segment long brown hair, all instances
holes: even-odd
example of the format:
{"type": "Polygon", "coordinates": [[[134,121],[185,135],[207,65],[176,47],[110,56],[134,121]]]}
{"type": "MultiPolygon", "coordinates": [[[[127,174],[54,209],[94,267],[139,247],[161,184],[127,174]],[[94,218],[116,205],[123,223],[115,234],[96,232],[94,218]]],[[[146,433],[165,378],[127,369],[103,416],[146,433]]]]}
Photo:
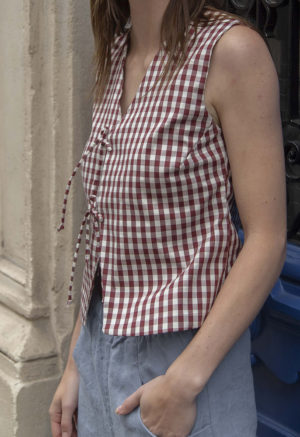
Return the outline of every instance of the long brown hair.
{"type": "MultiPolygon", "coordinates": [[[[164,41],[164,48],[169,56],[162,75],[160,79],[162,83],[168,74],[168,80],[170,80],[176,70],[180,69],[184,62],[186,56],[187,38],[187,29],[190,23],[196,28],[201,21],[208,24],[216,20],[226,19],[228,17],[237,18],[243,23],[252,27],[250,23],[240,17],[233,14],[225,13],[220,7],[220,0],[170,0],[163,17],[161,29],[161,41],[164,41]]],[[[92,91],[95,102],[101,102],[109,78],[111,67],[111,50],[115,35],[124,32],[126,24],[130,16],[130,9],[128,0],[90,0],[91,17],[91,21],[94,38],[95,46],[93,61],[96,79],[92,91]]]]}

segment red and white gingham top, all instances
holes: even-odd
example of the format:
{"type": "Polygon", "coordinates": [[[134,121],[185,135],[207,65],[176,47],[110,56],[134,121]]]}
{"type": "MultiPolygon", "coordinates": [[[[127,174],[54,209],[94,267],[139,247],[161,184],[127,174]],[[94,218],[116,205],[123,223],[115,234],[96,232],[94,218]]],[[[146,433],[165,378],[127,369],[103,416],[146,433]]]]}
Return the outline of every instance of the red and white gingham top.
{"type": "MultiPolygon", "coordinates": [[[[130,27],[116,36],[112,52],[112,70],[103,101],[100,105],[93,104],[92,130],[81,157],[68,182],[63,205],[63,213],[59,230],[63,228],[67,199],[72,178],[80,166],[87,200],[87,210],[82,221],[73,262],[68,301],[72,301],[72,282],[80,242],[84,227],[86,232],[85,266],[83,275],[80,312],[82,325],[85,325],[97,263],[100,267],[103,302],[103,332],[114,335],[132,336],[183,330],[200,327],[209,311],[219,290],[240,250],[240,242],[229,211],[234,201],[229,162],[222,132],[207,111],[204,102],[204,88],[213,47],[219,38],[232,26],[241,22],[227,17],[226,21],[198,26],[195,42],[191,37],[186,62],[171,83],[159,89],[155,83],[168,57],[162,48],[153,59],[126,114],[122,116],[119,102],[123,87],[124,64],[127,55],[130,27]]],[[[189,25],[188,34],[194,35],[193,27],[189,25]]]]}

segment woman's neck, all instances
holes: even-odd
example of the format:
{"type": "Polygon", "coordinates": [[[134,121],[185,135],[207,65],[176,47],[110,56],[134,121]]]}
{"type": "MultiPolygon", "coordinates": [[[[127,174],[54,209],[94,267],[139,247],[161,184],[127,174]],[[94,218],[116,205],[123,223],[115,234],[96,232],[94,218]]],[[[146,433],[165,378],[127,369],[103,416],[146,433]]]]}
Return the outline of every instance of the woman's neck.
{"type": "Polygon", "coordinates": [[[170,0],[129,0],[132,27],[130,33],[130,52],[141,54],[146,56],[153,53],[156,53],[160,46],[160,32],[163,15],[168,5],[170,0]]]}

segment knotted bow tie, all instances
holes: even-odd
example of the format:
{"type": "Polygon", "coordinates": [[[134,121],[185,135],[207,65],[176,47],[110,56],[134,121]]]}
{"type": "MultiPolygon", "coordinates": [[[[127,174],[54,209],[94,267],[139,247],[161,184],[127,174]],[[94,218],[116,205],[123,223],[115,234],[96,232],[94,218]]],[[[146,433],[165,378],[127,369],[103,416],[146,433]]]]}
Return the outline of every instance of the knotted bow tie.
{"type": "MultiPolygon", "coordinates": [[[[68,293],[67,306],[73,301],[72,293],[75,269],[77,264],[78,254],[81,242],[83,231],[85,227],[85,259],[87,262],[90,258],[91,251],[90,244],[90,224],[91,216],[93,216],[93,228],[95,231],[97,245],[99,248],[100,242],[100,232],[99,221],[102,221],[102,217],[97,210],[96,205],[96,196],[94,195],[89,196],[87,209],[82,220],[77,238],[75,250],[73,257],[68,293]]],[[[101,129],[100,137],[89,145],[76,165],[67,183],[64,195],[61,219],[60,224],[57,229],[58,232],[64,228],[66,209],[69,194],[72,181],[79,168],[86,159],[92,148],[100,143],[107,144],[106,135],[108,127],[107,125],[101,129]]]]}

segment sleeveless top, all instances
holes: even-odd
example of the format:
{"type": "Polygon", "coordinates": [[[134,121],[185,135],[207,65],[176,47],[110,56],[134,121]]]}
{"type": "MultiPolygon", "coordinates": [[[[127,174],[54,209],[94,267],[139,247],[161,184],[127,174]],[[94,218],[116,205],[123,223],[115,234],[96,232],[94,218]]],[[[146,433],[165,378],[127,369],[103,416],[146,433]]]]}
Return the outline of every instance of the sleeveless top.
{"type": "MultiPolygon", "coordinates": [[[[190,329],[201,326],[242,246],[230,213],[234,202],[231,172],[222,131],[209,114],[204,103],[204,89],[213,48],[220,37],[234,25],[240,24],[240,20],[227,17],[223,20],[198,25],[195,39],[189,38],[187,57],[184,64],[170,83],[159,90],[155,83],[167,60],[167,53],[162,48],[154,57],[126,113],[122,116],[119,102],[123,91],[125,61],[127,56],[130,26],[116,36],[113,44],[111,73],[102,104],[93,104],[92,129],[82,155],[67,184],[59,230],[63,229],[68,195],[72,179],[80,167],[87,201],[87,209],[81,224],[74,255],[69,289],[68,302],[72,302],[72,283],[81,237],[85,229],[85,264],[82,282],[80,308],[81,323],[85,325],[97,266],[100,270],[103,308],[103,332],[113,335],[135,336],[190,329]]],[[[194,36],[195,29],[190,25],[187,32],[194,36]]]]}

